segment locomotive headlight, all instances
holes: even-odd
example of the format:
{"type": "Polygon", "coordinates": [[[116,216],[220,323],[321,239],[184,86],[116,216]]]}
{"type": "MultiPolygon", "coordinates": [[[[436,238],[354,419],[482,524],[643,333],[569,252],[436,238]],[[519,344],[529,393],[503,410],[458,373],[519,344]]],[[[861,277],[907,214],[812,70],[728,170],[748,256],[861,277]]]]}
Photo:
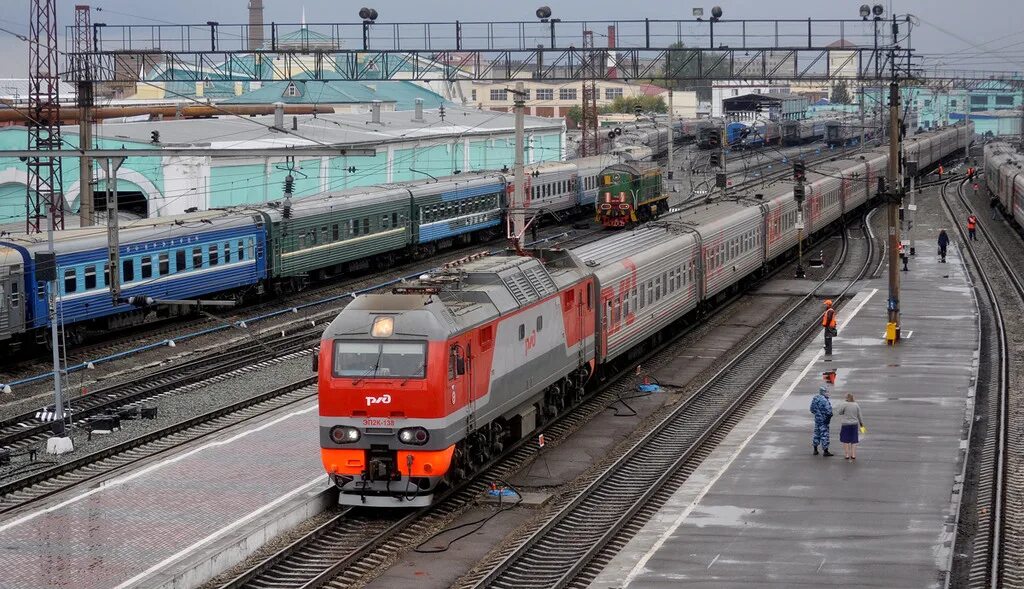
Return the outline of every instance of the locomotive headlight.
{"type": "Polygon", "coordinates": [[[398,434],[399,439],[402,443],[416,445],[424,445],[429,439],[429,433],[425,428],[420,427],[419,427],[401,429],[398,434]]]}
{"type": "Polygon", "coordinates": [[[335,426],[330,429],[329,434],[332,441],[338,444],[354,443],[360,439],[360,434],[359,430],[353,427],[345,426],[335,426]]]}
{"type": "Polygon", "coordinates": [[[394,331],[394,318],[390,316],[379,316],[374,319],[371,330],[371,335],[374,337],[390,337],[394,331]]]}

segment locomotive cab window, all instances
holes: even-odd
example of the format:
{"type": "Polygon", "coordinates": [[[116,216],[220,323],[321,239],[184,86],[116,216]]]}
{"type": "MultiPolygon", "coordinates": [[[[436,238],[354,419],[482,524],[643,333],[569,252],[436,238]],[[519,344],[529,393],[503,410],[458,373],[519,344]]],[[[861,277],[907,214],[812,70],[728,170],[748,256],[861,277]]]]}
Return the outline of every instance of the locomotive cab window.
{"type": "Polygon", "coordinates": [[[360,379],[367,378],[421,378],[425,377],[426,345],[419,342],[377,342],[336,340],[334,344],[334,376],[360,379]]]}
{"type": "Polygon", "coordinates": [[[448,377],[450,381],[459,375],[464,375],[466,371],[466,363],[462,348],[457,344],[451,346],[449,354],[448,377]]]}

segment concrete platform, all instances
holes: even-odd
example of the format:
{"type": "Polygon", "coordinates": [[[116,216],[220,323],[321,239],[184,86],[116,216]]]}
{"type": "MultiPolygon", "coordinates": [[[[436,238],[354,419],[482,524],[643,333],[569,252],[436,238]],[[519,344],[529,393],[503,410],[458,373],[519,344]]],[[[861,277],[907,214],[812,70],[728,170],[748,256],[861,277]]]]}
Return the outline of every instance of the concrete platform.
{"type": "MultiPolygon", "coordinates": [[[[887,287],[883,281],[870,282],[839,311],[840,332],[831,362],[824,358],[820,336],[803,351],[780,381],[677,492],[659,514],[640,531],[591,584],[594,588],[731,587],[941,587],[950,558],[967,419],[972,412],[979,343],[977,306],[958,251],[951,246],[947,264],[939,264],[932,247],[920,246],[909,273],[903,273],[902,324],[907,338],[894,349],[883,344],[887,287]],[[822,381],[821,372],[831,369],[839,371],[831,397],[837,407],[849,391],[857,397],[868,431],[859,444],[856,461],[845,461],[839,439],[840,417],[832,420],[832,458],[811,455],[812,420],[808,404],[822,381]]],[[[934,206],[930,214],[919,214],[917,240],[927,243],[945,221],[934,206]]]]}
{"type": "Polygon", "coordinates": [[[185,446],[173,455],[160,457],[134,470],[105,479],[86,488],[72,489],[47,499],[46,503],[0,521],[0,588],[123,588],[133,587],[185,589],[198,586],[211,577],[241,561],[269,539],[326,508],[332,501],[320,462],[317,438],[308,433],[316,430],[318,418],[315,399],[185,446]]]}

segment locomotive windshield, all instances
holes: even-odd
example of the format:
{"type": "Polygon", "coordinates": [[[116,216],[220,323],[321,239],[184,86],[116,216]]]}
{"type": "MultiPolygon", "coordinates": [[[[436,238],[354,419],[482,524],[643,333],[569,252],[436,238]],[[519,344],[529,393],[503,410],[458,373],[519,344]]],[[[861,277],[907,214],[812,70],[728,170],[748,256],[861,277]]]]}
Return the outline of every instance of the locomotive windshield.
{"type": "Polygon", "coordinates": [[[425,344],[413,342],[366,342],[337,340],[334,346],[334,376],[339,377],[366,378],[425,378],[425,344]]]}

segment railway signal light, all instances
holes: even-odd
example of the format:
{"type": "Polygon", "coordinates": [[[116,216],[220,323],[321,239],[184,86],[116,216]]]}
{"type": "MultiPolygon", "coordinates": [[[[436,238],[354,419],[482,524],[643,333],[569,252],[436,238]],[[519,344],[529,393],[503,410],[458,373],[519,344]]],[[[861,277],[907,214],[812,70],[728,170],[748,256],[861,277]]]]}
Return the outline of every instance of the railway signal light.
{"type": "Polygon", "coordinates": [[[797,160],[793,162],[793,168],[794,180],[798,182],[804,182],[806,179],[806,163],[802,160],[797,160]]]}
{"type": "Polygon", "coordinates": [[[709,163],[711,167],[721,167],[721,155],[718,153],[711,153],[709,163]]]}
{"type": "Polygon", "coordinates": [[[717,173],[716,176],[716,188],[726,188],[728,184],[727,178],[727,174],[723,173],[717,173]]]}
{"type": "Polygon", "coordinates": [[[160,132],[158,131],[152,131],[151,134],[151,143],[160,143],[160,132]]]}
{"type": "Polygon", "coordinates": [[[793,190],[794,199],[801,204],[805,197],[805,189],[802,183],[798,183],[794,185],[793,190]]]}

